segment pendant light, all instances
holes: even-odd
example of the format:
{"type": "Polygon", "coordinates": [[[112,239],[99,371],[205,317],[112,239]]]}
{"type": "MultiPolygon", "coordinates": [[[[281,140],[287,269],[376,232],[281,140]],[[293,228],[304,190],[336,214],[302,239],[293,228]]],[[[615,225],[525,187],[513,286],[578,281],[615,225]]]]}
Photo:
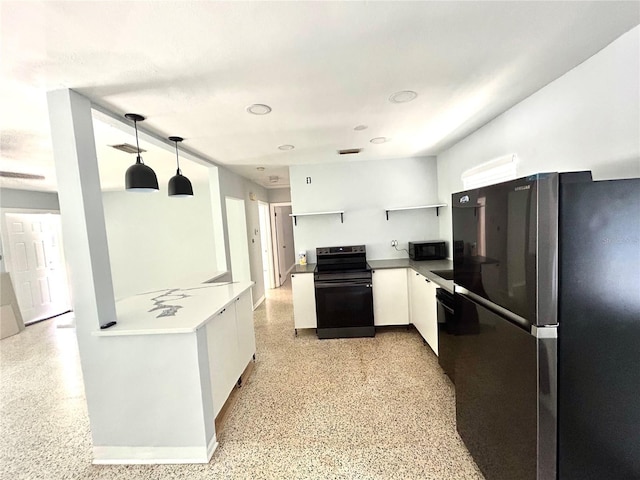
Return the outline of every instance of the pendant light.
{"type": "Polygon", "coordinates": [[[136,144],[138,152],[137,156],[136,163],[128,168],[125,175],[125,190],[132,192],[140,192],[144,193],[158,191],[158,182],[155,172],[149,167],[143,163],[140,153],[140,149],[138,141],[137,123],[146,119],[141,115],[132,113],[128,113],[124,115],[128,119],[133,121],[136,135],[136,144]]]}
{"type": "Polygon", "coordinates": [[[169,180],[168,189],[168,195],[171,197],[184,197],[193,196],[193,190],[192,185],[189,179],[182,175],[179,164],[178,147],[178,143],[183,141],[183,137],[173,136],[167,138],[175,143],[177,168],[176,175],[169,180]]]}

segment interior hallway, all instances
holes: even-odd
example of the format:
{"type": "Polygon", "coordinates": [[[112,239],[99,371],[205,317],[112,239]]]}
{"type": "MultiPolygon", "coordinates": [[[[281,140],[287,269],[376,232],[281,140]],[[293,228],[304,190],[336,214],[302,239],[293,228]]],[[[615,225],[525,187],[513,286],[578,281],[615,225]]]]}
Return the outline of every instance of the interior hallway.
{"type": "Polygon", "coordinates": [[[0,343],[0,478],[23,479],[198,479],[203,478],[252,479],[483,479],[456,433],[453,388],[438,366],[437,359],[415,331],[403,327],[382,330],[375,338],[318,340],[313,331],[302,331],[294,338],[290,280],[282,288],[267,291],[267,299],[255,312],[257,350],[255,368],[227,416],[225,427],[218,435],[219,446],[208,465],[153,465],[107,466],[91,464],[91,439],[74,328],[56,328],[55,320],[38,323],[0,343]]]}

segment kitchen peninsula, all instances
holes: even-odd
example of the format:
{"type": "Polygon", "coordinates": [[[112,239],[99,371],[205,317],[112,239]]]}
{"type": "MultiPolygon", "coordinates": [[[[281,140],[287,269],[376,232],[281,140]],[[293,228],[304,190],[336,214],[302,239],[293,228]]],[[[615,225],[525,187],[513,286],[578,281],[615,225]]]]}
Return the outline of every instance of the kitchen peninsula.
{"type": "Polygon", "coordinates": [[[117,302],[117,325],[93,332],[111,353],[109,363],[104,370],[103,388],[97,401],[109,413],[113,426],[109,444],[94,444],[94,463],[207,463],[217,445],[214,421],[246,367],[255,355],[255,344],[251,292],[252,282],[214,283],[167,289],[132,296],[117,302]]]}

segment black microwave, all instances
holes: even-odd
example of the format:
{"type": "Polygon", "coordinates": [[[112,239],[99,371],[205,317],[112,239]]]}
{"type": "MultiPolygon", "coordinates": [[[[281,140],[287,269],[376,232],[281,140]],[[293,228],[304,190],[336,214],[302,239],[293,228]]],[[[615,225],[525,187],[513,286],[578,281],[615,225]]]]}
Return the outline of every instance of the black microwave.
{"type": "Polygon", "coordinates": [[[409,242],[408,245],[409,257],[413,260],[419,261],[428,260],[438,260],[446,258],[446,243],[443,241],[421,241],[419,242],[409,242]]]}

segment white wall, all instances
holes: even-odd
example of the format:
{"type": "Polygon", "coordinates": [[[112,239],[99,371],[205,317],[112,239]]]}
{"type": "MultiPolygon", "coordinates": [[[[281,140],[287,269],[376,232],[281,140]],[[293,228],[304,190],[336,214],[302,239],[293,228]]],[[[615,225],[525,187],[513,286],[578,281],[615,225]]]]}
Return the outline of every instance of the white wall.
{"type": "Polygon", "coordinates": [[[385,215],[385,208],[431,204],[438,202],[436,162],[435,157],[423,157],[390,160],[290,166],[290,178],[293,213],[299,213],[344,210],[344,223],[340,222],[340,215],[299,217],[294,228],[295,251],[307,250],[309,263],[315,263],[315,251],[317,247],[366,244],[368,259],[375,259],[407,257],[407,253],[397,251],[389,245],[392,239],[400,242],[399,248],[407,248],[407,241],[431,240],[438,237],[438,224],[435,209],[391,212],[387,221],[385,215]],[[306,177],[311,177],[311,184],[306,184],[306,177]]]}
{"type": "Polygon", "coordinates": [[[290,188],[289,187],[285,188],[281,188],[267,189],[269,203],[283,203],[291,201],[291,195],[290,188]]]}
{"type": "Polygon", "coordinates": [[[0,207],[5,208],[32,209],[50,211],[60,211],[57,193],[5,188],[0,188],[0,207]]]}
{"type": "Polygon", "coordinates": [[[208,183],[194,183],[194,196],[190,198],[169,198],[165,191],[149,194],[142,194],[126,192],[103,192],[103,201],[113,283],[116,299],[161,288],[187,285],[200,283],[212,277],[217,270],[211,201],[208,183]]]}
{"type": "Polygon", "coordinates": [[[247,232],[246,211],[245,203],[244,199],[240,199],[227,196],[225,197],[227,224],[227,228],[229,237],[229,249],[231,264],[232,277],[235,282],[244,282],[251,281],[250,262],[247,232]]]}
{"type": "MultiPolygon", "coordinates": [[[[537,172],[554,171],[591,170],[595,180],[640,177],[640,27],[636,27],[583,63],[537,92],[438,156],[438,187],[440,199],[449,204],[451,193],[463,190],[461,175],[468,168],[505,154],[515,153],[520,157],[516,175],[523,176],[537,172]]],[[[440,219],[440,236],[450,241],[451,233],[450,207],[446,207],[440,219]]]]}

